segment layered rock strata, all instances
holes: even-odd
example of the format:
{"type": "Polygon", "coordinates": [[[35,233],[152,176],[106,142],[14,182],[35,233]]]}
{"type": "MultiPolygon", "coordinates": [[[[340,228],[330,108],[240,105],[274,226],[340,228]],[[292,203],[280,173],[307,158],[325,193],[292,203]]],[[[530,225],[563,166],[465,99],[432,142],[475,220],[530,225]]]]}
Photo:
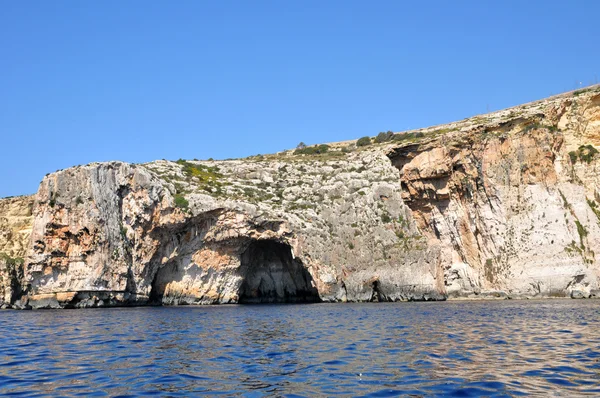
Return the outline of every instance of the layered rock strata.
{"type": "Polygon", "coordinates": [[[27,196],[15,197],[0,199],[0,308],[11,306],[22,294],[24,258],[28,250],[33,219],[32,215],[33,197],[27,196]]]}
{"type": "MultiPolygon", "coordinates": [[[[446,125],[390,135],[371,145],[357,147],[354,142],[331,144],[328,150],[290,152],[225,161],[160,161],[137,165],[115,162],[79,166],[45,176],[34,199],[32,215],[23,217],[22,231],[32,230],[25,248],[13,239],[0,240],[0,248],[22,248],[6,253],[12,259],[20,253],[25,263],[10,260],[12,271],[0,263],[0,276],[10,281],[10,296],[5,294],[4,304],[48,308],[159,304],[193,304],[322,301],[382,301],[475,298],[588,297],[598,296],[600,269],[594,253],[600,252],[600,193],[598,186],[600,131],[600,89],[593,88],[446,125]]],[[[8,214],[5,201],[0,201],[0,215],[8,214]]],[[[6,231],[18,223],[15,218],[2,227],[6,231]]]]}

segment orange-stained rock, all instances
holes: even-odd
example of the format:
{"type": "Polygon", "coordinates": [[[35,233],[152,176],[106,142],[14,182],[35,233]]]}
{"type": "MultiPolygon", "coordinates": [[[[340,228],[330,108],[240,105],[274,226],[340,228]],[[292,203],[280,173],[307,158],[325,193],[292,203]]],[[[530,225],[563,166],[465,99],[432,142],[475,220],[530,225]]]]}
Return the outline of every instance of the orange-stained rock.
{"type": "Polygon", "coordinates": [[[222,161],[158,161],[141,165],[113,162],[79,166],[49,174],[42,181],[36,196],[0,200],[0,252],[8,255],[0,265],[0,305],[11,305],[23,294],[32,307],[50,308],[149,304],[202,304],[262,301],[322,300],[327,301],[411,300],[490,297],[594,296],[599,289],[600,267],[595,255],[600,252],[600,164],[596,146],[600,146],[600,90],[596,86],[584,92],[572,93],[449,124],[397,134],[391,142],[356,149],[353,141],[331,144],[328,154],[299,156],[292,151],[259,157],[222,161]],[[13,261],[25,257],[25,265],[13,261]]]}

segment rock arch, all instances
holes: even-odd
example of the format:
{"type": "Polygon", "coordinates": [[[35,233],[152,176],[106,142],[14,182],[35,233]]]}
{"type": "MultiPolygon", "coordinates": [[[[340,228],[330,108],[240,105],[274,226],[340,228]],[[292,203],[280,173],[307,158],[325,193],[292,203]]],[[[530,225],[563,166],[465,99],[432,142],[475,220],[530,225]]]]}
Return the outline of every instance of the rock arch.
{"type": "Polygon", "coordinates": [[[294,258],[290,245],[271,240],[256,240],[251,243],[241,256],[240,272],[242,279],[239,291],[239,303],[274,303],[297,302],[316,302],[320,300],[317,289],[314,287],[313,278],[299,259],[294,258]]]}

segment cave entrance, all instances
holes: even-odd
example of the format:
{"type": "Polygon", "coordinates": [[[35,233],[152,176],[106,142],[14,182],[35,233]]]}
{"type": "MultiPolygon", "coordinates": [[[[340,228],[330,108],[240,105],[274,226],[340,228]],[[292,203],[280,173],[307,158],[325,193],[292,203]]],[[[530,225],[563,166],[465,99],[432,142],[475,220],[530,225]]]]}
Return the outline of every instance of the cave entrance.
{"type": "Polygon", "coordinates": [[[243,279],[239,292],[239,303],[278,303],[301,302],[315,302],[320,301],[317,289],[313,285],[313,279],[300,260],[293,258],[290,245],[268,240],[263,241],[253,241],[242,255],[240,269],[243,279]]]}

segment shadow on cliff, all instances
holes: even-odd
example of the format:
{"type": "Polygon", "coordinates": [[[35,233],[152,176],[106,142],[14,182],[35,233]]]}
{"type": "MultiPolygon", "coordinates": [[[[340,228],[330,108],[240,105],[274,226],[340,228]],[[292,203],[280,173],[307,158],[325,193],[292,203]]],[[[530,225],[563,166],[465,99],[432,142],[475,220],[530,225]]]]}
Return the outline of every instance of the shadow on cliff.
{"type": "Polygon", "coordinates": [[[239,270],[243,280],[239,290],[239,303],[283,303],[316,302],[320,301],[318,291],[314,286],[312,277],[300,260],[293,258],[291,249],[289,245],[270,240],[253,241],[241,256],[241,266],[239,270]]]}
{"type": "Polygon", "coordinates": [[[149,305],[171,305],[237,303],[253,304],[262,303],[308,303],[321,301],[312,277],[300,260],[294,258],[290,245],[271,240],[256,240],[241,242],[235,240],[230,243],[234,246],[240,246],[241,254],[231,247],[227,251],[222,247],[210,247],[217,257],[239,256],[239,267],[233,272],[225,268],[204,267],[194,263],[193,254],[202,244],[200,240],[205,235],[200,233],[194,241],[185,242],[175,235],[172,240],[182,253],[158,269],[153,277],[149,305]],[[233,301],[225,296],[205,295],[216,279],[225,284],[232,284],[233,301]],[[180,285],[185,278],[192,284],[184,284],[188,291],[166,291],[170,284],[180,285]]]}

